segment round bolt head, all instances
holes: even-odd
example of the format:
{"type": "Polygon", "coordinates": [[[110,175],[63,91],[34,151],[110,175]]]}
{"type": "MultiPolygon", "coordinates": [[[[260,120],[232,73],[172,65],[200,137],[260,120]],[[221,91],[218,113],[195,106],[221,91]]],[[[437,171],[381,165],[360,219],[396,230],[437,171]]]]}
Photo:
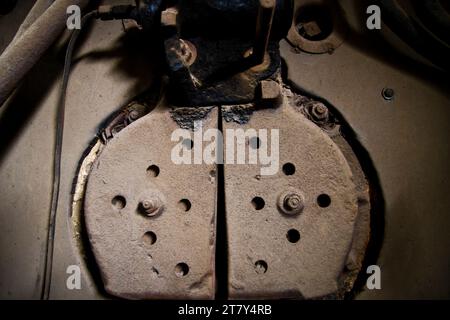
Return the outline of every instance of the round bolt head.
{"type": "Polygon", "coordinates": [[[197,57],[197,50],[194,44],[189,41],[181,39],[180,40],[181,53],[182,59],[183,59],[186,66],[191,66],[196,61],[197,57]]]}
{"type": "Polygon", "coordinates": [[[139,112],[135,110],[134,110],[130,112],[129,115],[129,119],[135,121],[133,120],[137,120],[139,117],[139,112]]]}
{"type": "Polygon", "coordinates": [[[395,93],[393,89],[391,88],[384,88],[382,92],[382,95],[385,100],[390,101],[394,99],[395,93]]]}
{"type": "Polygon", "coordinates": [[[146,199],[142,201],[141,201],[139,206],[142,213],[150,217],[154,216],[162,212],[163,206],[161,200],[158,198],[154,198],[150,199],[146,199]]]}
{"type": "Polygon", "coordinates": [[[284,202],[285,207],[290,210],[295,210],[302,206],[302,201],[300,197],[300,196],[294,194],[285,197],[284,202]]]}
{"type": "Polygon", "coordinates": [[[320,104],[316,106],[315,109],[316,113],[319,114],[325,114],[327,112],[327,108],[324,105],[320,104]]]}
{"type": "Polygon", "coordinates": [[[143,208],[147,210],[153,210],[155,207],[154,201],[152,200],[144,200],[142,203],[143,208]]]}
{"type": "Polygon", "coordinates": [[[304,199],[300,192],[293,190],[288,190],[290,191],[283,192],[278,198],[277,204],[278,208],[283,214],[290,215],[295,215],[299,214],[303,211],[304,207],[304,199]]]}
{"type": "Polygon", "coordinates": [[[327,120],[329,116],[328,109],[326,106],[321,103],[318,103],[313,106],[311,110],[311,114],[314,120],[319,121],[325,121],[327,120]]]}

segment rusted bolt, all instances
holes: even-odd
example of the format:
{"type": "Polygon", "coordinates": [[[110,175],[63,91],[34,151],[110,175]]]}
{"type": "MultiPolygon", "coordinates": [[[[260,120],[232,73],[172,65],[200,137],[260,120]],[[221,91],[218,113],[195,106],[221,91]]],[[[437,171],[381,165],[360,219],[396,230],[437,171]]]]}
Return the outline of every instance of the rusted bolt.
{"type": "Polygon", "coordinates": [[[281,211],[283,213],[289,215],[294,215],[299,214],[303,211],[304,207],[304,201],[303,197],[299,192],[292,190],[282,193],[278,199],[278,207],[281,211]]]}
{"type": "Polygon", "coordinates": [[[329,117],[329,115],[328,108],[324,105],[321,103],[317,103],[316,105],[315,103],[311,110],[311,115],[314,121],[315,120],[321,122],[327,121],[329,117]]]}
{"type": "Polygon", "coordinates": [[[135,110],[133,110],[129,112],[129,120],[134,121],[138,119],[139,117],[139,112],[135,110]]]}
{"type": "Polygon", "coordinates": [[[154,216],[162,212],[163,206],[161,200],[158,198],[153,198],[151,199],[146,199],[141,201],[139,205],[140,209],[141,212],[149,217],[154,216]]]}
{"type": "Polygon", "coordinates": [[[194,63],[197,58],[197,50],[195,46],[190,42],[189,41],[180,39],[181,57],[185,63],[186,66],[190,66],[194,63]]]}
{"type": "Polygon", "coordinates": [[[151,214],[155,212],[158,208],[158,204],[153,200],[145,200],[141,203],[144,210],[145,210],[147,214],[151,214]]]}
{"type": "Polygon", "coordinates": [[[284,200],[284,205],[289,211],[297,210],[303,206],[302,201],[302,200],[299,195],[293,194],[292,195],[286,196],[284,200]]]}

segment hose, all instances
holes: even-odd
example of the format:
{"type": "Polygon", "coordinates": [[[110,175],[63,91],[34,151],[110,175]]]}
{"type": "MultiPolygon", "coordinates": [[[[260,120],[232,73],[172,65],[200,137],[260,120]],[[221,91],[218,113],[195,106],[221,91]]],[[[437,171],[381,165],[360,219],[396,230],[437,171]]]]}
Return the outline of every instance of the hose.
{"type": "Polygon", "coordinates": [[[89,0],[58,0],[53,3],[15,42],[13,46],[4,51],[0,58],[0,106],[3,104],[20,82],[62,32],[66,26],[66,21],[67,17],[66,12],[67,8],[71,5],[77,5],[81,8],[86,6],[89,0]]]}
{"type": "Polygon", "coordinates": [[[16,42],[33,23],[52,5],[54,1],[52,0],[37,0],[23,21],[15,35],[13,39],[10,43],[5,51],[12,47],[13,47],[16,42]]]}

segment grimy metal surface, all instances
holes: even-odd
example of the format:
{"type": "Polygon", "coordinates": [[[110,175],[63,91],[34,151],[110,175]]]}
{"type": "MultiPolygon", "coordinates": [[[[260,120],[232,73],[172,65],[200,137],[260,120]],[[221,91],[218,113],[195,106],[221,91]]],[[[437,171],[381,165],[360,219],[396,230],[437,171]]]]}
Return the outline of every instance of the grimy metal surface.
{"type": "MultiPolygon", "coordinates": [[[[313,55],[295,52],[287,42],[281,42],[282,56],[287,66],[288,78],[303,89],[327,100],[339,110],[369,153],[377,170],[385,201],[385,237],[378,261],[382,271],[382,290],[365,290],[356,298],[365,299],[390,299],[448,298],[450,294],[449,267],[449,249],[450,205],[449,137],[450,110],[448,82],[395,54],[391,49],[374,43],[370,36],[359,34],[366,26],[352,23],[355,33],[348,34],[347,39],[332,55],[313,55]],[[382,99],[381,92],[387,85],[395,90],[395,98],[390,103],[382,99]]],[[[38,298],[42,280],[42,265],[51,188],[51,165],[54,130],[54,114],[58,87],[57,75],[61,68],[61,60],[50,53],[27,78],[20,88],[21,95],[11,101],[12,106],[4,106],[0,112],[1,149],[0,164],[0,183],[2,207],[0,211],[1,276],[0,293],[1,298],[38,298]]],[[[106,298],[98,289],[89,269],[85,268],[78,248],[73,240],[73,227],[69,220],[73,178],[77,175],[79,162],[103,119],[149,86],[153,65],[148,53],[153,51],[123,34],[119,21],[96,23],[80,43],[79,58],[71,76],[68,95],[60,205],[58,209],[51,299],[101,299],[106,298]],[[69,290],[66,286],[69,265],[80,265],[82,273],[81,290],[69,290]]],[[[3,47],[12,38],[16,13],[24,17],[32,1],[18,1],[17,11],[0,18],[0,43],[3,47]]],[[[357,9],[360,1],[340,0],[343,10],[350,21],[364,19],[366,13],[357,9]]],[[[125,3],[122,0],[104,2],[125,3]]]]}
{"type": "Polygon", "coordinates": [[[277,130],[279,137],[279,165],[275,175],[261,175],[262,163],[241,165],[225,164],[224,169],[225,198],[229,267],[229,278],[228,289],[230,298],[318,298],[337,294],[343,285],[344,271],[350,253],[354,254],[356,269],[360,267],[368,237],[368,212],[364,211],[365,223],[363,235],[354,237],[354,230],[359,211],[359,202],[368,202],[368,191],[366,182],[354,178],[352,170],[343,153],[328,134],[305,117],[300,111],[300,105],[296,105],[293,92],[285,88],[282,105],[278,108],[256,109],[245,124],[223,120],[225,140],[236,138],[225,133],[230,129],[242,129],[267,130],[269,136],[265,142],[260,132],[248,131],[247,141],[236,141],[237,145],[233,152],[243,147],[251,148],[252,135],[258,134],[261,140],[260,151],[267,142],[269,153],[276,154],[276,149],[272,148],[271,130],[277,130]],[[357,253],[351,250],[353,241],[364,248],[357,253]],[[300,210],[285,211],[288,204],[292,206],[300,210]]]}
{"type": "MultiPolygon", "coordinates": [[[[332,54],[315,55],[295,52],[285,40],[281,44],[281,53],[287,64],[287,78],[297,86],[308,93],[323,98],[336,108],[351,126],[357,138],[369,153],[378,176],[385,202],[384,217],[384,236],[379,257],[374,263],[380,266],[382,274],[382,290],[365,290],[358,295],[358,299],[447,299],[450,295],[450,259],[448,231],[450,227],[450,199],[447,194],[450,187],[450,173],[449,169],[450,155],[449,135],[450,109],[449,82],[447,77],[401,55],[365,29],[365,8],[360,1],[342,0],[340,3],[350,24],[350,29],[345,42],[332,54]],[[382,92],[385,87],[394,89],[395,98],[389,102],[383,99],[382,92]]],[[[382,33],[389,36],[389,29],[382,25],[382,33]]]]}
{"type": "MultiPolygon", "coordinates": [[[[136,299],[181,298],[202,299],[214,298],[215,288],[214,260],[216,220],[215,212],[216,202],[216,176],[215,165],[200,164],[175,164],[171,159],[172,150],[177,143],[171,140],[172,134],[179,126],[172,118],[168,108],[156,110],[125,128],[111,139],[95,161],[87,183],[84,215],[90,244],[101,273],[105,290],[114,296],[136,299]]],[[[212,109],[202,121],[204,130],[217,127],[217,109],[212,109]]]]}
{"type": "MultiPolygon", "coordinates": [[[[182,166],[168,163],[174,142],[169,138],[171,131],[180,127],[192,128],[195,120],[203,120],[203,130],[214,127],[217,108],[158,109],[118,132],[104,145],[98,142],[83,162],[77,183],[74,201],[73,222],[77,233],[84,233],[82,225],[85,221],[90,245],[78,237],[79,246],[85,252],[92,248],[103,281],[99,285],[112,295],[127,298],[213,298],[215,278],[226,279],[228,298],[317,298],[322,297],[343,298],[346,292],[351,290],[362,265],[369,236],[370,205],[368,184],[356,157],[340,132],[340,127],[323,104],[294,93],[276,83],[283,95],[281,106],[273,109],[258,109],[253,106],[251,117],[244,121],[228,116],[224,117],[225,146],[233,137],[228,136],[228,129],[282,130],[280,159],[287,160],[276,164],[277,175],[266,177],[260,175],[261,165],[226,165],[224,181],[225,196],[227,200],[224,204],[214,195],[224,189],[217,184],[215,166],[182,166]],[[311,107],[323,110],[329,116],[317,126],[305,114],[311,107]],[[185,197],[188,189],[192,193],[194,189],[201,192],[201,201],[196,200],[193,213],[192,197],[185,197]],[[223,206],[226,219],[216,223],[214,206],[223,206]],[[218,228],[229,230],[228,236],[216,238],[218,228]],[[85,198],[83,202],[86,178],[92,166],[85,198]],[[221,263],[229,264],[229,280],[222,267],[221,263]],[[174,257],[185,256],[185,262],[176,263],[174,257]],[[201,280],[192,275],[193,264],[201,280]],[[209,264],[202,265],[203,258],[210,259],[209,264]],[[84,201],[85,207],[84,214],[79,207],[84,201]],[[175,239],[175,243],[167,244],[168,239],[175,239]],[[213,261],[215,251],[220,258],[213,261]],[[202,286],[209,294],[201,293],[202,286]],[[223,242],[215,249],[214,243],[223,242]],[[201,190],[205,182],[207,191],[201,190]],[[162,137],[156,142],[154,136],[162,137]]],[[[248,141],[238,140],[232,155],[252,145],[256,151],[253,133],[249,131],[248,141]]],[[[223,113],[227,114],[237,109],[223,106],[223,113]]]]}

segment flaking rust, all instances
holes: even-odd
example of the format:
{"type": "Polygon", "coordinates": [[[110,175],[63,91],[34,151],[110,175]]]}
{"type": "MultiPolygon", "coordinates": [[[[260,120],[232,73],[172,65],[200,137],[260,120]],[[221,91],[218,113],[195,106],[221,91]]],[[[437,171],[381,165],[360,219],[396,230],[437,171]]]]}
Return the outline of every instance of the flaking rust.
{"type": "Polygon", "coordinates": [[[194,124],[198,121],[203,121],[208,115],[215,107],[200,107],[196,108],[186,107],[176,107],[171,110],[170,113],[171,118],[178,124],[180,128],[194,131],[197,129],[194,124]]]}
{"type": "Polygon", "coordinates": [[[246,124],[250,119],[251,115],[255,112],[256,108],[254,104],[250,103],[251,104],[247,104],[228,106],[223,106],[222,109],[222,115],[223,119],[227,122],[234,122],[240,124],[246,124]]]}

